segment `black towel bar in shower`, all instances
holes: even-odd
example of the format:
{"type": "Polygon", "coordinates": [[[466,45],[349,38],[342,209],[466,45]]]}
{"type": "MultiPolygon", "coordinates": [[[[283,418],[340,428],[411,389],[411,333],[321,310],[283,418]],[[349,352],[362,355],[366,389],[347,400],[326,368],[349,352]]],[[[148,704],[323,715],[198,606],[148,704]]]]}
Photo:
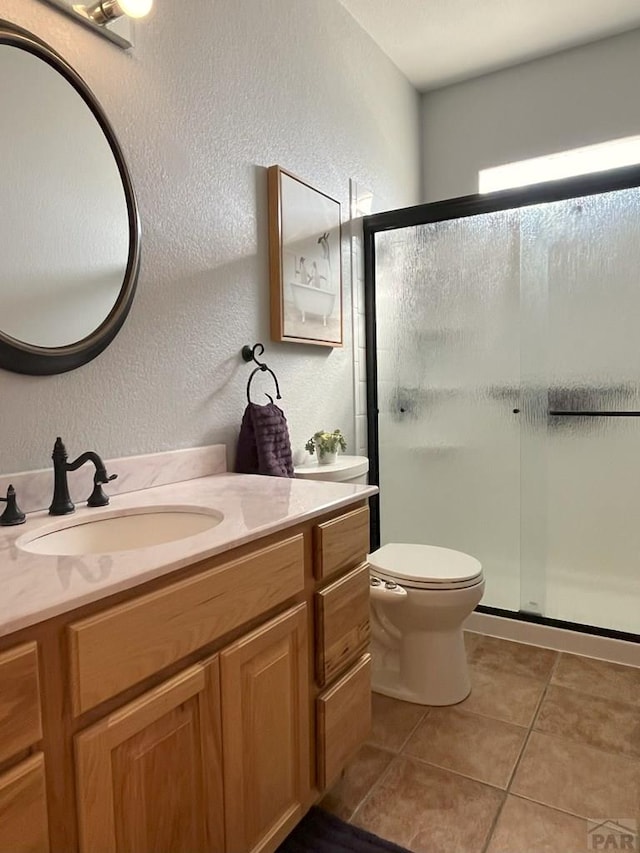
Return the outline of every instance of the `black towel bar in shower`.
{"type": "Polygon", "coordinates": [[[552,416],[575,417],[640,417],[640,411],[567,411],[549,410],[548,415],[552,416]]]}

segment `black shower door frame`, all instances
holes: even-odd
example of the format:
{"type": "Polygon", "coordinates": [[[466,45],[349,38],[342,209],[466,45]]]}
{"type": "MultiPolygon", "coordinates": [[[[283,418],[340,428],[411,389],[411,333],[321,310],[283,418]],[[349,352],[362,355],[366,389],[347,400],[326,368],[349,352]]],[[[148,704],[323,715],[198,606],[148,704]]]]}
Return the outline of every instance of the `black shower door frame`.
{"type": "MultiPolygon", "coordinates": [[[[640,166],[635,165],[627,167],[486,194],[476,194],[403,208],[363,217],[365,304],[365,321],[369,483],[380,486],[378,406],[376,286],[375,267],[376,262],[375,235],[381,232],[434,223],[616,191],[640,187],[640,166]]],[[[610,629],[558,620],[523,611],[513,611],[480,605],[476,609],[485,613],[622,640],[640,643],[640,635],[610,629]]],[[[380,501],[377,495],[370,499],[371,521],[371,550],[380,547],[380,501]]]]}

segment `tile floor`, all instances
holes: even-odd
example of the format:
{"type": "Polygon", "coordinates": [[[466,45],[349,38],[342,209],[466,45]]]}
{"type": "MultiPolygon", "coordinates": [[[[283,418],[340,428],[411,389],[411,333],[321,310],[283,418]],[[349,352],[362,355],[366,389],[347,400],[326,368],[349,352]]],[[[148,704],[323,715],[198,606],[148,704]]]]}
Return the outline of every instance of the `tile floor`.
{"type": "Polygon", "coordinates": [[[428,708],[373,694],[373,730],[370,740],[359,752],[339,782],[320,804],[344,819],[418,853],[583,853],[589,850],[640,850],[640,839],[623,831],[617,836],[615,825],[634,820],[640,827],[640,668],[626,667],[475,634],[465,634],[472,680],[472,694],[459,705],[446,708],[428,708]],[[587,820],[610,823],[603,830],[588,832],[587,820]]]}

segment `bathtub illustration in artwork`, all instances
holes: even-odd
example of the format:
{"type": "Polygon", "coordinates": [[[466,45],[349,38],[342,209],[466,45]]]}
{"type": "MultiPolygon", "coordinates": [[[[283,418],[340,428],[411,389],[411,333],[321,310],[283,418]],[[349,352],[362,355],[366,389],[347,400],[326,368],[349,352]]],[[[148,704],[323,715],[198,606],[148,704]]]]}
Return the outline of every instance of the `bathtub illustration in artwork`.
{"type": "Polygon", "coordinates": [[[305,323],[307,314],[321,316],[323,321],[323,326],[327,326],[327,318],[331,316],[334,310],[336,297],[334,292],[308,284],[304,284],[291,281],[290,285],[294,306],[300,313],[300,320],[305,323]]]}

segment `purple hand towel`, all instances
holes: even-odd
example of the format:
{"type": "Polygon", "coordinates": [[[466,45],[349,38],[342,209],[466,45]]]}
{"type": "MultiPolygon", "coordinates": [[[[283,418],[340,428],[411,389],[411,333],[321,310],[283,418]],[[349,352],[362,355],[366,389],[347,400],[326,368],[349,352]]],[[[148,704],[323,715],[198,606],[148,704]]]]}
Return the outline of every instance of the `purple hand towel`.
{"type": "Polygon", "coordinates": [[[282,477],[293,477],[293,461],[287,423],[284,413],[279,407],[272,403],[262,406],[249,402],[244,413],[237,445],[236,466],[236,473],[257,474],[282,477]]]}

